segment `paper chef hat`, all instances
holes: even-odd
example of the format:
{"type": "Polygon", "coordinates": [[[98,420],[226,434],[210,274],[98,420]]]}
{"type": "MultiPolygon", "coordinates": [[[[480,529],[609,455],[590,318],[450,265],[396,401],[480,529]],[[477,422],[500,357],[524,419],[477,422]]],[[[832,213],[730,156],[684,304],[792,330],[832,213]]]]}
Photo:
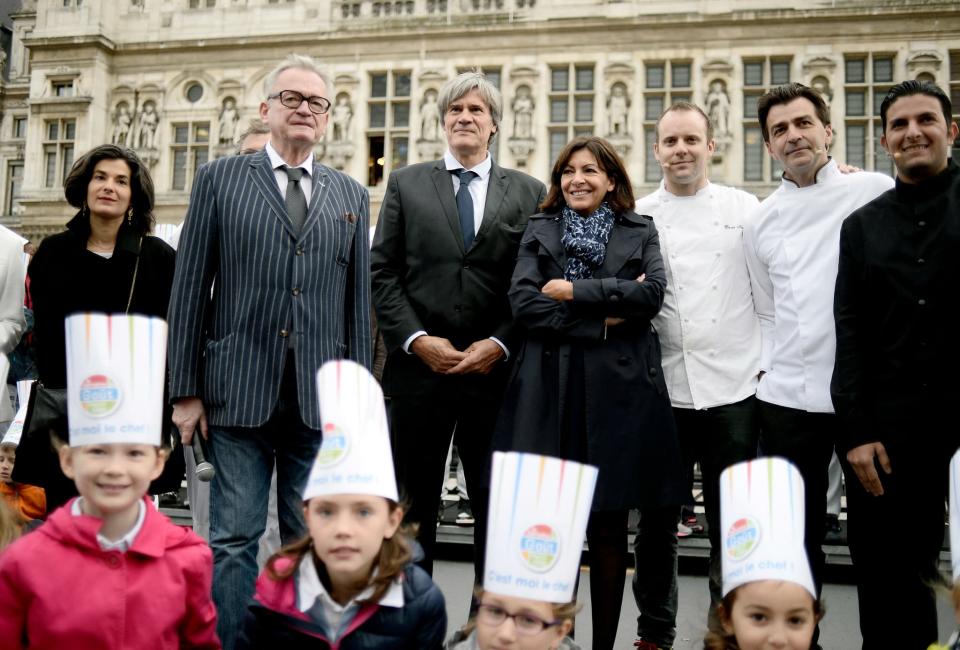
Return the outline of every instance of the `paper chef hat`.
{"type": "Polygon", "coordinates": [[[949,508],[949,529],[953,579],[955,583],[960,579],[960,449],[952,457],[950,465],[949,508]]]}
{"type": "Polygon", "coordinates": [[[816,592],[804,546],[805,513],[803,480],[797,468],[782,458],[767,457],[736,464],[724,470],[720,477],[721,533],[723,595],[746,583],[762,580],[786,580],[802,586],[816,599],[816,592]]]}
{"type": "Polygon", "coordinates": [[[23,430],[33,380],[21,380],[17,382],[18,408],[13,420],[4,435],[0,444],[19,445],[23,430]]]}
{"type": "Polygon", "coordinates": [[[167,326],[163,319],[122,314],[79,314],[65,319],[66,339],[69,439],[70,446],[112,443],[126,443],[160,445],[162,438],[167,326]]]}
{"type": "Polygon", "coordinates": [[[493,455],[490,508],[483,590],[503,595],[553,603],[568,602],[572,599],[598,471],[595,467],[551,457],[515,452],[497,452],[493,455]]]}
{"type": "Polygon", "coordinates": [[[305,501],[316,496],[342,494],[362,494],[380,496],[398,502],[398,495],[382,390],[374,378],[363,366],[348,360],[326,362],[317,373],[317,381],[323,440],[312,467],[303,495],[305,501]]]}

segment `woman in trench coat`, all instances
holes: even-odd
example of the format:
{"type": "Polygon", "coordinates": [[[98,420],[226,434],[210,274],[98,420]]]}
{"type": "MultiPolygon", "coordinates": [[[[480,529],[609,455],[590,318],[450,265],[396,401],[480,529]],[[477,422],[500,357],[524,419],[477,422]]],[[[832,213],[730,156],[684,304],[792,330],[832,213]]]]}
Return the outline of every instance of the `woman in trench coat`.
{"type": "Polygon", "coordinates": [[[651,218],[635,214],[632,187],[621,159],[609,143],[597,137],[579,137],[567,144],[553,167],[550,191],[538,214],[531,217],[521,242],[508,298],[525,339],[519,348],[495,433],[495,448],[545,454],[596,465],[599,473],[588,531],[594,649],[612,649],[619,619],[627,557],[627,519],[630,508],[641,509],[637,577],[633,588],[641,610],[640,631],[644,639],[668,648],[676,613],[675,571],[677,518],[680,504],[686,501],[679,446],[662,371],[658,338],[650,322],[661,307],[666,279],[656,229],[651,218]]]}

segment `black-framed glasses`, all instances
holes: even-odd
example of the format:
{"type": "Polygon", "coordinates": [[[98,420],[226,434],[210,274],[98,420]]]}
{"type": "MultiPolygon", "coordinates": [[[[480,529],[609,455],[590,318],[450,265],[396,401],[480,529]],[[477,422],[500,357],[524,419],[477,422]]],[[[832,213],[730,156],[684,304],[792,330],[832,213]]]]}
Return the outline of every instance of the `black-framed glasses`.
{"type": "Polygon", "coordinates": [[[477,621],[482,624],[492,627],[497,627],[504,623],[507,618],[513,619],[516,630],[519,634],[531,636],[538,634],[551,627],[558,625],[562,621],[545,621],[531,614],[522,613],[511,614],[501,607],[494,605],[480,604],[478,608],[477,621]]]}
{"type": "Polygon", "coordinates": [[[305,96],[300,92],[293,90],[282,90],[277,93],[269,94],[266,99],[272,99],[279,98],[281,104],[287,108],[298,109],[303,102],[306,100],[310,111],[315,114],[323,114],[327,113],[331,106],[331,102],[327,98],[320,96],[305,96]]]}

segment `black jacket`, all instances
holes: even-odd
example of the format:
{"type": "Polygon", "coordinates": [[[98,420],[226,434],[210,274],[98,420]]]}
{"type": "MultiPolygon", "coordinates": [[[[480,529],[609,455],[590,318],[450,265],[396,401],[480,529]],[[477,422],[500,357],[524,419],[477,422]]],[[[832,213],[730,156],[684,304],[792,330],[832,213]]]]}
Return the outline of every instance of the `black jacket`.
{"type": "Polygon", "coordinates": [[[35,319],[34,342],[39,378],[48,388],[66,388],[66,372],[64,319],[71,314],[82,312],[122,313],[126,311],[138,250],[140,259],[130,313],[166,318],[173,278],[175,254],[172,248],[158,238],[144,235],[141,244],[138,234],[124,224],[120,229],[112,258],[106,259],[85,249],[90,230],[88,218],[78,214],[67,225],[66,231],[45,238],[30,263],[28,272],[35,319]]]}
{"type": "MultiPolygon", "coordinates": [[[[334,642],[327,640],[322,626],[297,609],[296,573],[281,581],[274,580],[265,573],[259,577],[255,596],[249,607],[238,645],[237,650],[276,648],[291,650],[439,650],[443,648],[447,622],[443,595],[426,572],[410,563],[404,570],[403,583],[404,607],[398,608],[370,604],[362,606],[342,636],[334,642]]],[[[281,569],[293,561],[284,559],[277,562],[281,569]]]]}
{"type": "Polygon", "coordinates": [[[573,301],[558,302],[541,293],[542,286],[552,279],[562,279],[566,258],[561,240],[563,225],[557,214],[539,214],[531,217],[520,246],[509,295],[516,321],[523,329],[524,339],[518,350],[494,436],[494,449],[522,451],[570,458],[563,439],[571,384],[577,388],[571,399],[582,400],[585,422],[571,425],[586,437],[586,458],[577,458],[600,468],[593,504],[594,510],[621,510],[639,507],[680,505],[690,498],[684,484],[679,445],[661,365],[659,341],[650,321],[661,308],[666,280],[657,231],[651,219],[631,213],[618,215],[609,237],[605,261],[592,278],[574,282],[573,301]],[[625,319],[620,325],[604,327],[606,316],[625,319]],[[573,365],[582,356],[582,374],[573,365]],[[641,284],[636,281],[642,273],[646,278],[641,284]]]}
{"type": "Polygon", "coordinates": [[[930,438],[944,442],[943,452],[948,459],[960,442],[960,427],[939,424],[953,419],[956,395],[960,392],[960,341],[957,334],[960,318],[957,283],[960,278],[960,167],[952,160],[941,174],[913,186],[898,180],[896,186],[851,214],[843,223],[840,239],[839,267],[834,299],[837,345],[831,392],[834,405],[845,426],[838,447],[845,450],[871,442],[917,445],[916,431],[927,429],[922,420],[930,423],[930,438]]]}

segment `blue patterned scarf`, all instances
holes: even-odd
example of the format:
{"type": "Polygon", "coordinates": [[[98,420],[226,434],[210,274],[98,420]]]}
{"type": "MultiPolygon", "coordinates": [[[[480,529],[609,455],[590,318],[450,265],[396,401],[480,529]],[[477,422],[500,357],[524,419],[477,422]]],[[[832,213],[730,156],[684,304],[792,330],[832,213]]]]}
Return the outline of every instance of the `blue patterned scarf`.
{"type": "Polygon", "coordinates": [[[563,233],[561,239],[567,258],[564,274],[564,278],[569,281],[592,278],[595,271],[601,267],[605,259],[607,245],[614,221],[614,213],[605,201],[593,213],[585,217],[566,206],[562,210],[563,233]]]}

